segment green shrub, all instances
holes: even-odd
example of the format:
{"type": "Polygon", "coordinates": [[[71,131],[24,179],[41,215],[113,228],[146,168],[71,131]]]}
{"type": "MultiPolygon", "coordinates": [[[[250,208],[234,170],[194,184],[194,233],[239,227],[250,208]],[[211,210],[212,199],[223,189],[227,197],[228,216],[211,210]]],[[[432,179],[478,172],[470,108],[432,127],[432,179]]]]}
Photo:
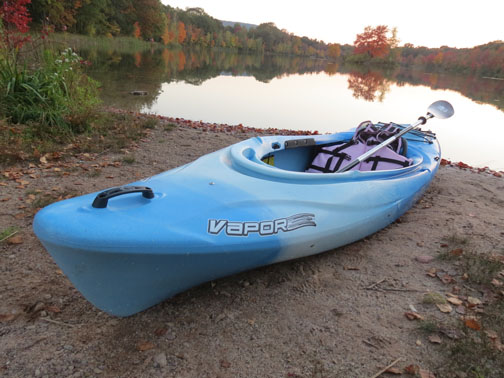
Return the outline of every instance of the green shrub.
{"type": "Polygon", "coordinates": [[[34,70],[28,70],[26,66],[21,67],[10,59],[0,57],[0,112],[13,123],[31,123],[31,132],[41,135],[69,134],[81,132],[87,129],[91,124],[96,107],[99,102],[98,83],[85,75],[81,68],[81,59],[70,49],[66,49],[58,56],[49,50],[44,52],[42,66],[34,70]]]}

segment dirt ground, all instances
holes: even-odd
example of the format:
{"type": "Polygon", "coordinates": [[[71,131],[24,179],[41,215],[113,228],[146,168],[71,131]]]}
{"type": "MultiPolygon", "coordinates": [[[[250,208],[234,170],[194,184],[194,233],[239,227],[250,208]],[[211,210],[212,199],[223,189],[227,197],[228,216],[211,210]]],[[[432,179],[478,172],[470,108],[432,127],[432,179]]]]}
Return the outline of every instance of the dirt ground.
{"type": "MultiPolygon", "coordinates": [[[[442,166],[422,200],[396,222],[385,229],[359,242],[318,255],[262,268],[201,285],[129,318],[117,318],[101,312],[84,299],[61,272],[31,231],[33,216],[36,209],[54,200],[128,183],[175,167],[195,159],[199,156],[252,136],[253,132],[212,132],[180,126],[170,131],[160,123],[147,137],[121,154],[81,154],[73,156],[43,156],[38,164],[22,163],[12,167],[0,167],[0,232],[7,230],[16,234],[0,243],[0,375],[7,377],[371,377],[393,362],[397,373],[412,364],[441,377],[438,372],[445,362],[442,351],[448,334],[440,334],[440,343],[433,342],[419,329],[418,320],[408,320],[406,312],[444,321],[462,316],[456,311],[444,312],[423,300],[425,293],[436,292],[444,295],[463,285],[463,279],[452,262],[438,258],[448,246],[447,242],[464,236],[473,250],[483,253],[504,253],[504,178],[451,166],[442,166]]],[[[473,296],[483,300],[483,293],[473,292],[473,296]]]]}

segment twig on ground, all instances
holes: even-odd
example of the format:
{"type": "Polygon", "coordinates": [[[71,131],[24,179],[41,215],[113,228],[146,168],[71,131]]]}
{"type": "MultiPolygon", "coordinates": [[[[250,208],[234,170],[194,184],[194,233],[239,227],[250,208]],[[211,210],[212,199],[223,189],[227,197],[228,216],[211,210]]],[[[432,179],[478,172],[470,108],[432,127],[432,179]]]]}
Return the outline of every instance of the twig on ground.
{"type": "Polygon", "coordinates": [[[387,278],[384,278],[368,286],[363,288],[365,290],[386,291],[410,292],[419,292],[423,290],[414,289],[402,288],[389,288],[379,287],[379,285],[387,280],[387,278]]]}
{"type": "Polygon", "coordinates": [[[397,359],[387,366],[371,377],[372,378],[376,378],[378,377],[396,364],[401,360],[402,360],[402,357],[397,358],[397,359]]]}
{"type": "Polygon", "coordinates": [[[414,289],[410,289],[392,288],[378,288],[377,290],[389,291],[404,292],[421,292],[425,290],[414,289]]]}
{"type": "Polygon", "coordinates": [[[43,337],[33,342],[27,346],[23,348],[23,350],[27,350],[31,348],[41,342],[47,339],[47,337],[43,337]]]}
{"type": "Polygon", "coordinates": [[[10,238],[19,232],[19,230],[17,230],[13,232],[1,239],[0,238],[0,242],[4,242],[3,241],[8,239],[10,238]]]}
{"type": "Polygon", "coordinates": [[[368,345],[377,349],[378,349],[380,348],[367,340],[362,340],[364,343],[368,345]]]}
{"type": "Polygon", "coordinates": [[[40,317],[40,319],[41,319],[48,322],[59,325],[62,325],[70,327],[75,327],[75,325],[70,324],[58,321],[45,317],[40,317]]]}
{"type": "Polygon", "coordinates": [[[375,287],[381,283],[387,280],[385,279],[387,278],[384,278],[376,282],[365,288],[367,290],[373,289],[375,287]]]}

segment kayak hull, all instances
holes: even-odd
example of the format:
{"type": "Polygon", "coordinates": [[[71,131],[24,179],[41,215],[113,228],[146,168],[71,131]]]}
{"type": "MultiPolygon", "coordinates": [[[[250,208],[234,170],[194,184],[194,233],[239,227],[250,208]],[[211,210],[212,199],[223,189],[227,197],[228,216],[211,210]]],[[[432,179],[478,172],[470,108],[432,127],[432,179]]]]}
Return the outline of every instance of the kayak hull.
{"type": "MultiPolygon", "coordinates": [[[[323,252],[356,241],[385,227],[403,214],[420,198],[436,172],[440,155],[439,146],[434,138],[428,144],[421,138],[410,141],[410,153],[415,162],[413,166],[392,171],[368,172],[353,171],[337,174],[313,174],[300,171],[305,151],[283,147],[292,137],[274,136],[249,139],[200,158],[192,163],[132,184],[149,186],[154,191],[151,200],[136,193],[111,198],[105,208],[95,208],[91,205],[98,192],[52,204],[38,213],[34,221],[34,231],[44,246],[74,285],[90,302],[105,312],[119,316],[131,315],[198,284],[261,266],[323,252]],[[266,165],[261,159],[265,155],[275,156],[275,166],[266,165]]],[[[317,144],[340,139],[347,139],[351,133],[312,137],[317,144]]],[[[307,137],[295,137],[294,140],[304,141],[307,137]]]]}

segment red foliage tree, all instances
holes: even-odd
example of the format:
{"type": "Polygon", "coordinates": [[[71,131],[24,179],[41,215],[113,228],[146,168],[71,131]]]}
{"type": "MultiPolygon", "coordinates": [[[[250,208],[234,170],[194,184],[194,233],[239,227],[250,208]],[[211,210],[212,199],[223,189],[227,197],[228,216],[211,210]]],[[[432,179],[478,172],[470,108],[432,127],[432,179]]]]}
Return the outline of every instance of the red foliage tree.
{"type": "Polygon", "coordinates": [[[4,1],[0,7],[0,19],[2,24],[0,28],[1,44],[10,51],[20,49],[24,43],[30,40],[30,36],[25,35],[29,30],[29,25],[31,18],[26,7],[32,0],[16,0],[14,1],[4,1]]]}
{"type": "Polygon", "coordinates": [[[370,26],[365,27],[364,32],[356,36],[356,40],[354,42],[355,50],[354,48],[354,53],[359,54],[365,53],[373,57],[384,57],[389,53],[390,49],[390,42],[387,34],[389,31],[388,26],[384,25],[380,25],[374,28],[370,26]]]}

